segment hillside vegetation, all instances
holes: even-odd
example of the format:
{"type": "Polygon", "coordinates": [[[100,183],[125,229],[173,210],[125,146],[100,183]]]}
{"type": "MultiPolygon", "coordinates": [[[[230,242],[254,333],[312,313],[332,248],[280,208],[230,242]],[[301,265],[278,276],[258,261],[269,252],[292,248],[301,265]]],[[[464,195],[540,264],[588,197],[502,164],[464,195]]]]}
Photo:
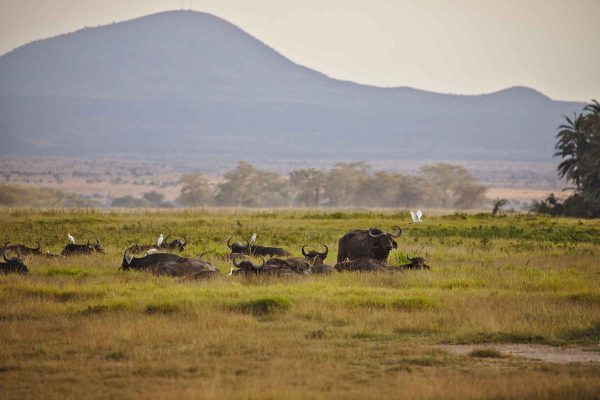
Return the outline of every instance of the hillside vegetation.
{"type": "Polygon", "coordinates": [[[485,348],[462,355],[447,351],[438,345],[521,343],[596,349],[600,334],[600,222],[526,215],[502,216],[456,214],[436,217],[426,215],[423,225],[408,225],[406,212],[223,210],[132,211],[128,212],[6,209],[0,212],[0,239],[28,243],[40,240],[43,249],[58,253],[65,244],[67,231],[80,242],[99,238],[107,254],[65,259],[28,258],[29,276],[0,275],[0,378],[3,398],[75,398],[86,397],[247,399],[252,398],[355,398],[503,399],[596,398],[600,393],[600,364],[554,364],[512,356],[485,348]],[[350,228],[373,227],[388,229],[397,224],[406,228],[389,260],[393,265],[405,261],[407,256],[427,256],[431,271],[408,271],[401,273],[249,278],[225,276],[231,265],[226,258],[228,237],[242,240],[257,232],[257,243],[283,246],[299,256],[301,245],[327,244],[332,250],[325,262],[334,263],[337,239],[350,228]],[[208,258],[222,273],[213,280],[195,281],[119,271],[124,249],[134,243],[153,243],[159,234],[184,234],[191,243],[183,254],[192,256],[209,250],[208,258]]]}

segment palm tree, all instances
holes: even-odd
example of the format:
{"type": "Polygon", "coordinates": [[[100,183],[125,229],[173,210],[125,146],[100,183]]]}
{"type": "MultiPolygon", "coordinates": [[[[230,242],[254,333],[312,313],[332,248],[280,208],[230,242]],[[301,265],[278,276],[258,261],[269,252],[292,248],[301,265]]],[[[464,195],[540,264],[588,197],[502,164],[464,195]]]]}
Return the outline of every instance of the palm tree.
{"type": "Polygon", "coordinates": [[[584,129],[585,119],[584,115],[580,114],[575,114],[573,119],[565,117],[567,123],[559,126],[560,131],[557,135],[558,141],[555,147],[558,150],[554,156],[560,156],[563,160],[558,167],[559,176],[573,182],[578,190],[581,190],[585,175],[587,172],[583,163],[585,155],[589,147],[589,141],[586,133],[584,129]]]}

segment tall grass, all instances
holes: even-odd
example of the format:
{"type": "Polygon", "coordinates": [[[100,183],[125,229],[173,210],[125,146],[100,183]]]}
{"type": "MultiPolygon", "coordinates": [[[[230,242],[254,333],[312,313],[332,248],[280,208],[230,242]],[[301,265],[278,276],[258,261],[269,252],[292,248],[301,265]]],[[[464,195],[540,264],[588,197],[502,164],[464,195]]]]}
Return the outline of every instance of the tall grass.
{"type": "Polygon", "coordinates": [[[520,359],[490,355],[456,356],[436,350],[436,344],[502,342],[595,347],[600,340],[600,222],[521,215],[493,218],[486,215],[455,215],[431,217],[421,226],[403,224],[407,214],[395,212],[207,209],[197,210],[110,212],[59,210],[0,211],[0,239],[31,244],[39,239],[44,249],[59,253],[69,231],[79,241],[101,239],[107,254],[58,259],[28,258],[29,276],[0,275],[0,383],[5,398],[104,397],[182,398],[525,398],[595,398],[600,392],[598,365],[548,365],[520,359]],[[335,263],[337,238],[348,229],[373,226],[389,229],[394,225],[404,225],[405,232],[390,260],[404,263],[407,256],[427,256],[431,271],[409,271],[392,274],[339,274],[323,276],[261,277],[228,277],[227,238],[243,239],[256,232],[260,243],[283,246],[299,256],[301,245],[327,244],[332,250],[325,262],[335,263]],[[160,233],[184,234],[191,242],[184,254],[190,256],[209,251],[208,257],[223,273],[209,282],[154,276],[144,273],[118,271],[124,249],[134,243],[152,243],[160,233]]]}

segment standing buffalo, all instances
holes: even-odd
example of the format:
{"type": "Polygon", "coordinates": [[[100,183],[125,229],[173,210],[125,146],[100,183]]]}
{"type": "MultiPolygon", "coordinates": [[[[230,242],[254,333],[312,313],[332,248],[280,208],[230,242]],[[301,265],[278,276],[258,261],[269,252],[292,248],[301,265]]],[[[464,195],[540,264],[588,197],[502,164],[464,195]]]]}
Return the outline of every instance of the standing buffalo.
{"type": "Polygon", "coordinates": [[[371,228],[367,230],[352,230],[341,237],[338,242],[338,253],[337,262],[340,263],[346,260],[354,260],[364,258],[370,258],[386,263],[390,251],[397,248],[397,244],[394,239],[400,237],[403,231],[400,227],[394,226],[395,233],[387,233],[375,228],[371,228]]]}
{"type": "Polygon", "coordinates": [[[12,273],[16,273],[25,274],[29,271],[27,267],[22,260],[21,255],[18,251],[13,251],[17,253],[17,257],[7,258],[7,253],[11,250],[5,250],[3,253],[3,257],[5,262],[0,263],[0,272],[5,274],[12,273]]]}
{"type": "Polygon", "coordinates": [[[271,247],[251,244],[248,240],[246,245],[239,242],[236,242],[232,244],[230,243],[232,238],[230,238],[227,243],[228,247],[231,251],[232,256],[236,254],[242,254],[258,256],[268,256],[272,257],[276,256],[281,257],[286,257],[290,255],[287,251],[281,248],[277,247],[271,247]]]}
{"type": "Polygon", "coordinates": [[[99,253],[104,253],[103,249],[98,239],[97,238],[96,243],[90,243],[88,240],[87,244],[78,244],[70,243],[66,245],[61,254],[63,256],[75,255],[80,254],[88,254],[96,252],[99,253]]]}

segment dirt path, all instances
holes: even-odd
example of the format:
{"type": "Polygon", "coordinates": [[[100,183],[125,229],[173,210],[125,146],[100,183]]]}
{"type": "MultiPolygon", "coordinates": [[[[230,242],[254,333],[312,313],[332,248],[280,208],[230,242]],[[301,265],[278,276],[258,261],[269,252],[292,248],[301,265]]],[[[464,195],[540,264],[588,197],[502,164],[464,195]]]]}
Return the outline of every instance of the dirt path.
{"type": "Polygon", "coordinates": [[[476,349],[485,349],[496,350],[504,354],[555,363],[600,363],[600,345],[585,348],[565,347],[554,347],[545,345],[527,344],[478,344],[476,345],[443,345],[437,346],[441,349],[448,352],[458,354],[467,354],[476,349]]]}

